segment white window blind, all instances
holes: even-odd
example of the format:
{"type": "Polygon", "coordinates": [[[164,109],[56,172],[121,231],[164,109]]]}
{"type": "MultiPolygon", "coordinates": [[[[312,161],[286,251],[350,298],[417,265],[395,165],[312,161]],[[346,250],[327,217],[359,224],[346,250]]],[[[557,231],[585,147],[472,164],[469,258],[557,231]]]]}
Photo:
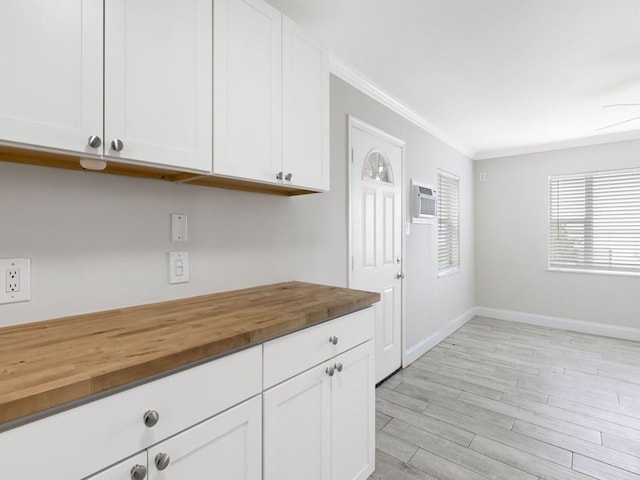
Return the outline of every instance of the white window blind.
{"type": "Polygon", "coordinates": [[[614,272],[631,272],[640,273],[640,170],[619,170],[550,177],[550,268],[614,272]]]}
{"type": "Polygon", "coordinates": [[[460,241],[459,226],[459,177],[439,169],[438,174],[438,262],[439,275],[460,269],[460,262],[459,245],[460,241]]]}

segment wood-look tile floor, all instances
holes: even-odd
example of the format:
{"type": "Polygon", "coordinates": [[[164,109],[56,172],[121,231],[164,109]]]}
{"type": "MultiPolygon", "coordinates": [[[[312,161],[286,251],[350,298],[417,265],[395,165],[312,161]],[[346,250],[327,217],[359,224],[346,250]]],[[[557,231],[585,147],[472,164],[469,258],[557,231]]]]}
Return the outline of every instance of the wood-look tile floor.
{"type": "Polygon", "coordinates": [[[405,480],[541,480],[640,480],[640,342],[635,342],[476,317],[406,369],[396,374],[376,389],[376,470],[370,479],[405,480]]]}

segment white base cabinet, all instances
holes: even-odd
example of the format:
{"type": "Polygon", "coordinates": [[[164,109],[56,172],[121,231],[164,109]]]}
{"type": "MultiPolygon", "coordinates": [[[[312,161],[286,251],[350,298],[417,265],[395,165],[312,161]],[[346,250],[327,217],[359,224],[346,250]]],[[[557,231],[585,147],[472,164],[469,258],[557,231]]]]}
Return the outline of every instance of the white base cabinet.
{"type": "Polygon", "coordinates": [[[262,476],[262,412],[261,397],[258,396],[183,432],[153,447],[148,450],[149,466],[149,480],[173,480],[219,478],[227,480],[261,480],[262,476]]]}
{"type": "Polygon", "coordinates": [[[265,343],[264,351],[265,386],[280,379],[291,375],[291,370],[284,365],[283,359],[294,365],[305,365],[330,346],[333,353],[326,353],[321,363],[270,388],[263,393],[264,437],[264,480],[299,480],[303,471],[305,480],[364,480],[374,471],[375,439],[375,399],[373,333],[373,310],[368,309],[265,343]]]}
{"type": "Polygon", "coordinates": [[[374,310],[370,307],[123,391],[0,433],[0,479],[23,480],[145,480],[225,479],[234,480],[364,480],[374,471],[374,393],[374,354],[373,350],[374,310]]]}

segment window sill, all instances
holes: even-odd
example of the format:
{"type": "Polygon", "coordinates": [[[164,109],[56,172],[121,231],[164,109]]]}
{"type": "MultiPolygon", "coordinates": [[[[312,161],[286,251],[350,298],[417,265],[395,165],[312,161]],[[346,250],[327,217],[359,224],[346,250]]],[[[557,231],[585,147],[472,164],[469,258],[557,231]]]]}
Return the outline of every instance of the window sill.
{"type": "Polygon", "coordinates": [[[440,278],[448,276],[454,274],[458,273],[461,271],[460,267],[454,267],[456,268],[451,268],[444,270],[438,272],[437,278],[440,278]]]}
{"type": "Polygon", "coordinates": [[[598,270],[567,268],[552,267],[548,267],[546,270],[549,272],[570,273],[598,274],[602,275],[623,276],[627,276],[636,277],[640,276],[640,272],[609,271],[603,270],[598,270]]]}

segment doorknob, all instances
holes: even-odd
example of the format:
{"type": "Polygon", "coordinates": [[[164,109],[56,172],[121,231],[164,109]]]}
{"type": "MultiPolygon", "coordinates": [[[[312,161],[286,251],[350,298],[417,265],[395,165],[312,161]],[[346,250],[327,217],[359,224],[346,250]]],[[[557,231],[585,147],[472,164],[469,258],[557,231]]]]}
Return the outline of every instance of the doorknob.
{"type": "Polygon", "coordinates": [[[402,272],[398,272],[396,275],[396,279],[404,279],[405,277],[405,276],[402,272]]]}

